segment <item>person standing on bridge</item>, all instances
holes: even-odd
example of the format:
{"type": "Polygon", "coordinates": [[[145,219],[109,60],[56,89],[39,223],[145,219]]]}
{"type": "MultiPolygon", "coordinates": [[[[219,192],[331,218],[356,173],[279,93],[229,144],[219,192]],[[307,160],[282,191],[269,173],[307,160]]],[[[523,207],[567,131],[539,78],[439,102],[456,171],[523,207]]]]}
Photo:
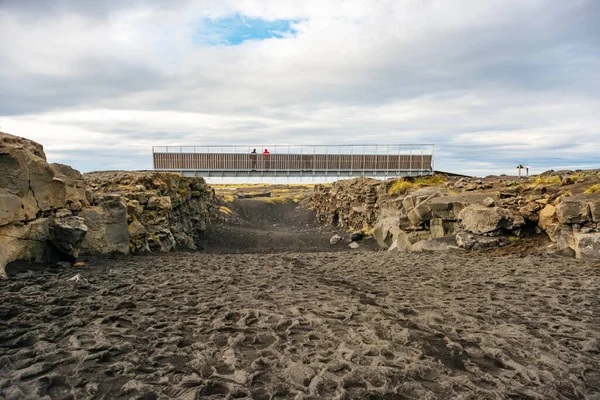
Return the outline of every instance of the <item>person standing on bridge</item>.
{"type": "Polygon", "coordinates": [[[255,171],[256,170],[257,162],[257,153],[256,149],[252,149],[254,150],[250,153],[251,166],[251,170],[255,171]]]}
{"type": "Polygon", "coordinates": [[[269,153],[268,149],[265,149],[263,153],[263,157],[265,162],[265,169],[269,169],[270,167],[270,151],[269,153]]]}

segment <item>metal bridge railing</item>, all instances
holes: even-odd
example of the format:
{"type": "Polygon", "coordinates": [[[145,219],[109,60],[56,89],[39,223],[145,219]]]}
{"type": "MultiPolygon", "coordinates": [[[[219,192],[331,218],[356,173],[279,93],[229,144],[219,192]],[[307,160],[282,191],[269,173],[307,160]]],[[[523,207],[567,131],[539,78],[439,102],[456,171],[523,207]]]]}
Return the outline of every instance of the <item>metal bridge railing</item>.
{"type": "Polygon", "coordinates": [[[202,171],[215,172],[224,171],[251,172],[285,172],[322,174],[343,173],[367,175],[372,172],[377,174],[394,175],[401,173],[408,175],[423,175],[433,172],[433,162],[434,144],[406,144],[402,145],[301,145],[243,146],[235,145],[213,146],[153,146],[153,161],[155,170],[178,171],[202,171]],[[270,154],[262,154],[266,148],[270,154]],[[251,153],[255,148],[257,153],[251,153]]]}

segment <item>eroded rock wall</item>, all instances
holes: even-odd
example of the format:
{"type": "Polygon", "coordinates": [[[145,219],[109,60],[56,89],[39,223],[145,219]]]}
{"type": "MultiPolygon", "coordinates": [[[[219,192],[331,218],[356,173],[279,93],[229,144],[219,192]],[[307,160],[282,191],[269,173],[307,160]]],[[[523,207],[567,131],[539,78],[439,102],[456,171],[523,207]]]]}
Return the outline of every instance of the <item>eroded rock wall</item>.
{"type": "Polygon", "coordinates": [[[320,222],[344,228],[350,231],[369,231],[380,246],[392,250],[406,251],[455,247],[475,250],[505,245],[525,235],[545,234],[549,236],[558,250],[570,250],[577,258],[600,258],[600,193],[573,195],[567,190],[562,189],[565,179],[561,179],[559,189],[549,190],[543,185],[532,184],[525,188],[527,181],[515,180],[485,180],[462,178],[456,181],[430,187],[412,187],[404,194],[389,195],[389,189],[397,180],[380,181],[371,179],[356,179],[336,182],[331,185],[317,185],[311,203],[320,222]]]}
{"type": "Polygon", "coordinates": [[[63,164],[48,164],[42,145],[30,140],[0,132],[0,278],[6,278],[5,265],[16,260],[31,260],[40,262],[75,261],[80,253],[103,254],[114,253],[124,254],[148,251],[170,251],[177,247],[195,249],[199,247],[209,219],[210,203],[213,193],[201,178],[184,178],[175,174],[147,172],[107,172],[82,175],[76,170],[63,164]]]}
{"type": "Polygon", "coordinates": [[[127,236],[130,252],[169,251],[175,248],[197,249],[202,246],[203,236],[210,219],[210,210],[213,193],[202,178],[186,178],[176,174],[161,172],[118,172],[96,172],[83,175],[94,193],[98,209],[88,215],[87,219],[107,219],[108,223],[116,220],[123,221],[118,227],[114,226],[112,236],[127,236]]]}

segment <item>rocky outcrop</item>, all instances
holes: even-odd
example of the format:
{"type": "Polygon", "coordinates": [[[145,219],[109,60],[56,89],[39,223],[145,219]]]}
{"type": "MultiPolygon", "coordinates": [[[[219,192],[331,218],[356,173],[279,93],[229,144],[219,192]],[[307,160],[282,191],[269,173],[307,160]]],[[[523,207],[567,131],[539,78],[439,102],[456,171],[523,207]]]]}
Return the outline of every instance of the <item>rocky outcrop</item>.
{"type": "MultiPolygon", "coordinates": [[[[210,218],[210,210],[213,193],[202,178],[186,178],[176,174],[160,172],[98,172],[85,174],[84,178],[95,194],[95,208],[84,214],[84,218],[100,222],[92,225],[107,229],[105,233],[91,229],[92,235],[104,236],[105,242],[101,248],[96,248],[93,252],[108,252],[112,251],[127,252],[170,251],[176,248],[196,249],[201,248],[206,228],[210,218]]],[[[98,240],[93,240],[89,243],[98,246],[98,240]]],[[[87,250],[87,242],[83,246],[87,250]]]]}
{"type": "Polygon", "coordinates": [[[577,258],[587,258],[600,259],[600,193],[584,194],[574,196],[562,197],[556,207],[547,206],[540,213],[540,226],[543,226],[558,250],[571,249],[577,258]]]}
{"type": "Polygon", "coordinates": [[[194,249],[200,247],[209,217],[209,208],[213,193],[201,178],[185,178],[175,174],[147,172],[110,172],[81,175],[77,170],[65,165],[48,163],[41,145],[33,141],[0,132],[0,278],[6,278],[5,265],[16,260],[30,260],[40,262],[75,262],[80,253],[101,254],[152,251],[170,251],[177,247],[194,249]]]}
{"type": "Polygon", "coordinates": [[[4,269],[7,263],[20,259],[43,261],[72,260],[77,256],[85,229],[79,220],[73,219],[72,214],[89,205],[92,195],[79,173],[69,167],[59,164],[48,164],[42,146],[33,141],[0,132],[0,277],[5,277],[4,269]]]}
{"type": "MultiPolygon", "coordinates": [[[[400,251],[418,251],[458,247],[471,250],[483,249],[505,245],[525,235],[547,234],[558,249],[570,249],[578,258],[600,258],[598,243],[600,233],[600,192],[574,196],[562,186],[549,189],[545,186],[534,183],[529,186],[522,185],[526,180],[499,180],[500,191],[483,191],[493,186],[490,179],[480,180],[461,178],[457,182],[431,187],[409,189],[407,193],[392,195],[387,190],[395,185],[396,179],[385,182],[367,179],[359,179],[337,182],[330,186],[316,186],[312,206],[322,222],[346,228],[370,231],[380,247],[400,251]],[[461,193],[450,193],[447,188],[462,189],[461,193]],[[454,245],[446,246],[449,239],[454,245]]],[[[582,182],[585,178],[572,178],[569,182],[582,182]]],[[[596,179],[589,179],[590,184],[596,184],[596,179]]]]}
{"type": "Polygon", "coordinates": [[[319,206],[314,207],[318,221],[324,224],[338,226],[351,230],[359,230],[365,227],[373,225],[377,218],[377,200],[385,193],[387,189],[384,183],[379,180],[367,178],[360,178],[358,179],[345,180],[336,182],[331,185],[319,185],[315,186],[315,191],[311,200],[311,204],[319,206]]]}
{"type": "Polygon", "coordinates": [[[501,234],[503,230],[511,230],[515,228],[515,216],[509,210],[498,207],[489,207],[478,204],[472,204],[461,211],[458,217],[461,227],[474,234],[481,235],[496,235],[501,234]]]}
{"type": "Polygon", "coordinates": [[[128,254],[130,250],[130,236],[127,222],[128,218],[127,209],[124,200],[118,195],[97,195],[94,202],[95,206],[86,208],[79,213],[88,228],[88,232],[82,244],[82,252],[92,254],[108,254],[113,253],[128,254]]]}

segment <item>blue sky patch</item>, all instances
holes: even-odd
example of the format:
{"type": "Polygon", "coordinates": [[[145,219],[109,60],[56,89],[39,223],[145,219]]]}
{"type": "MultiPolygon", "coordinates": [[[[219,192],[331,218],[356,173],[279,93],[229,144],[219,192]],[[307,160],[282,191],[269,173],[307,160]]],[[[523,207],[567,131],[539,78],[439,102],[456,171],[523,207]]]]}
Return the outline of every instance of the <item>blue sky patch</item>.
{"type": "Polygon", "coordinates": [[[292,25],[299,21],[293,20],[268,20],[257,18],[251,18],[238,13],[230,16],[215,19],[205,18],[196,25],[196,29],[194,33],[194,41],[201,44],[220,45],[238,45],[245,41],[252,40],[263,40],[273,38],[281,38],[290,35],[294,35],[296,32],[292,25]]]}

